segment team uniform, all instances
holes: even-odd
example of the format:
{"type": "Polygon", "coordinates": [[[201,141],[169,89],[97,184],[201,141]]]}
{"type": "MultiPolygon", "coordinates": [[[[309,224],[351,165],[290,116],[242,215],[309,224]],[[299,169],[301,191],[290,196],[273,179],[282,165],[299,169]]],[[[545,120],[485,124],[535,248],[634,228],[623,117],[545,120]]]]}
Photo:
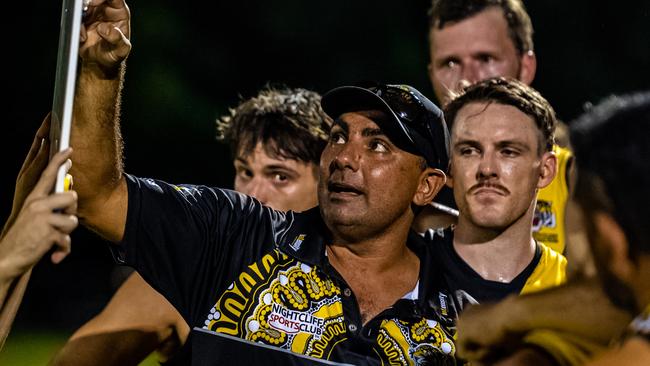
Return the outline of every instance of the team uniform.
{"type": "Polygon", "coordinates": [[[421,260],[419,282],[412,291],[364,325],[355,296],[345,281],[328,262],[325,250],[330,236],[317,208],[301,213],[282,213],[263,206],[256,200],[233,191],[199,186],[176,186],[158,181],[127,176],[128,196],[128,213],[123,243],[112,248],[117,260],[135,268],[147,282],[170,301],[193,329],[190,335],[192,364],[202,365],[263,362],[267,364],[316,364],[329,361],[368,365],[415,365],[430,362],[437,364],[454,364],[455,346],[447,323],[440,319],[434,301],[438,292],[434,282],[440,278],[434,263],[435,249],[425,243],[418,234],[411,233],[407,245],[421,260]]]}
{"type": "Polygon", "coordinates": [[[425,234],[425,238],[437,251],[441,275],[445,283],[438,286],[447,292],[440,292],[438,301],[441,309],[441,314],[451,320],[455,319],[466,305],[492,301],[498,301],[512,294],[524,294],[538,291],[563,284],[566,280],[566,258],[540,242],[536,242],[535,254],[530,264],[517,276],[509,284],[485,279],[473,269],[458,255],[453,246],[453,231],[448,229],[443,231],[437,231],[430,230],[425,234]]]}
{"type": "Polygon", "coordinates": [[[570,150],[554,144],[553,150],[557,157],[557,172],[555,177],[549,185],[538,192],[537,201],[533,222],[533,236],[536,240],[544,243],[549,247],[559,253],[564,254],[566,247],[565,224],[565,212],[569,197],[569,192],[567,178],[567,170],[569,169],[572,156],[570,150]]]}

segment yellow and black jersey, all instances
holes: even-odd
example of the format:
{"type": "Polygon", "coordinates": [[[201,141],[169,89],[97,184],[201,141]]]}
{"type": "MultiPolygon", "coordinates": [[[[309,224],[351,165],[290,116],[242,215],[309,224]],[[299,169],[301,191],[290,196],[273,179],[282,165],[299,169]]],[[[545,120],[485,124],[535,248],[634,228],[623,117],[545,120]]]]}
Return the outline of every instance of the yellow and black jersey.
{"type": "Polygon", "coordinates": [[[433,248],[437,249],[437,258],[440,264],[440,275],[444,280],[444,284],[438,286],[450,292],[439,294],[440,309],[443,309],[442,315],[447,316],[449,320],[455,319],[466,305],[490,301],[498,301],[512,294],[522,294],[538,291],[563,284],[566,280],[566,258],[538,241],[533,259],[527,267],[509,283],[487,280],[479,274],[458,255],[453,246],[453,231],[448,229],[443,231],[430,231],[425,234],[425,238],[433,248]]]}
{"type": "Polygon", "coordinates": [[[520,292],[522,294],[532,293],[552,287],[558,286],[566,282],[566,270],[567,260],[563,255],[550,248],[543,243],[537,242],[537,248],[540,253],[537,265],[526,281],[520,292]]]}
{"type": "Polygon", "coordinates": [[[325,249],[330,236],[317,208],[301,213],[282,213],[263,206],[256,200],[233,191],[201,186],[176,186],[158,181],[127,176],[129,202],[124,241],[113,249],[118,260],[135,268],[143,278],[175,306],[193,330],[189,337],[192,365],[235,364],[330,364],[334,362],[371,365],[455,364],[455,345],[447,323],[439,317],[433,300],[438,293],[432,248],[413,232],[406,243],[421,260],[419,281],[412,291],[373,319],[363,324],[355,295],[345,281],[328,262],[325,249]]]}
{"type": "Polygon", "coordinates": [[[538,192],[536,208],[533,221],[533,235],[536,240],[544,243],[552,249],[559,253],[564,253],[566,245],[565,224],[565,214],[566,208],[569,198],[568,171],[572,157],[571,150],[555,145],[553,149],[557,157],[557,172],[555,177],[549,185],[538,192]]]}

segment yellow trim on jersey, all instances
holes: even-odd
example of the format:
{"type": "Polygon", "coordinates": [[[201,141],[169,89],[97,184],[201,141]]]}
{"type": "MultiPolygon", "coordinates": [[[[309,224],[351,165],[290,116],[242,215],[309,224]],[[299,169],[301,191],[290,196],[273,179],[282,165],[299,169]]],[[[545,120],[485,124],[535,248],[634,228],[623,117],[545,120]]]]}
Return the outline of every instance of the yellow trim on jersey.
{"type": "Polygon", "coordinates": [[[566,282],[566,267],[567,261],[565,257],[542,243],[537,242],[541,249],[541,255],[538,263],[535,269],[526,282],[520,294],[525,294],[535,292],[552,287],[558,286],[566,282]]]}
{"type": "Polygon", "coordinates": [[[543,349],[550,354],[557,364],[563,366],[573,366],[582,365],[596,354],[606,349],[606,345],[594,341],[583,337],[568,333],[545,329],[535,329],[524,336],[523,343],[535,345],[543,349]]]}
{"type": "Polygon", "coordinates": [[[544,243],[559,253],[564,253],[566,244],[565,221],[565,213],[566,207],[569,197],[569,192],[567,180],[567,172],[568,164],[572,157],[572,151],[554,144],[553,150],[557,158],[557,172],[555,177],[549,185],[538,192],[533,229],[533,235],[535,239],[544,243]]]}

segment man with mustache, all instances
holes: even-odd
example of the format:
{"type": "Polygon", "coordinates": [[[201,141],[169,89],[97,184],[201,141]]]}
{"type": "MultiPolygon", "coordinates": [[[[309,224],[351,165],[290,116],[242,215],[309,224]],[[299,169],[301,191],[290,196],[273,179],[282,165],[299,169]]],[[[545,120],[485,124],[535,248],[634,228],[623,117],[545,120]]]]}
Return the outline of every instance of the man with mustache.
{"type": "Polygon", "coordinates": [[[650,204],[648,185],[650,181],[650,141],[647,133],[639,133],[650,129],[650,91],[619,96],[612,96],[593,107],[571,123],[571,141],[576,151],[578,180],[574,197],[585,224],[598,272],[598,281],[577,282],[527,296],[513,296],[497,304],[469,308],[460,318],[458,324],[458,350],[470,361],[482,364],[505,359],[512,362],[511,353],[532,343],[552,357],[555,365],[650,365],[650,236],[647,223],[647,208],[650,204]]]}
{"type": "Polygon", "coordinates": [[[510,294],[527,293],[558,285],[565,281],[566,258],[533,238],[531,230],[537,192],[553,180],[556,170],[556,157],[552,151],[556,118],[552,108],[544,98],[532,88],[515,79],[495,78],[482,81],[468,87],[444,109],[451,136],[449,179],[459,210],[459,219],[456,227],[432,238],[433,244],[439,249],[443,275],[451,290],[451,301],[459,312],[468,303],[500,300],[510,294]]]}
{"type": "Polygon", "coordinates": [[[178,310],[191,329],[192,364],[318,364],[320,359],[356,364],[401,364],[454,362],[453,338],[437,314],[435,305],[436,285],[435,248],[427,245],[410,229],[415,213],[430,202],[446,181],[442,170],[448,165],[448,134],[441,110],[412,87],[401,85],[349,86],[335,89],[322,96],[321,107],[334,121],[319,164],[318,207],[301,213],[276,211],[261,204],[258,200],[234,191],[195,185],[176,185],[126,174],[122,168],[118,118],[120,89],[126,57],[130,51],[129,34],[130,14],[123,0],[95,1],[90,5],[87,30],[80,52],[82,59],[71,140],[76,149],[73,158],[78,169],[72,172],[78,185],[80,222],[112,242],[117,261],[131,266],[178,310]]]}
{"type": "MultiPolygon", "coordinates": [[[[522,0],[432,0],[429,12],[429,48],[430,62],[428,66],[428,74],[437,100],[444,107],[463,86],[494,77],[514,78],[528,85],[532,84],[536,75],[537,63],[533,39],[533,24],[522,0]]],[[[569,148],[565,124],[558,123],[555,135],[555,145],[553,149],[557,158],[556,175],[552,183],[539,190],[533,226],[534,238],[567,257],[569,261],[569,271],[588,273],[588,258],[580,250],[587,247],[584,240],[580,241],[579,231],[569,232],[565,231],[565,219],[572,223],[572,218],[565,215],[570,188],[572,157],[569,148]],[[567,246],[569,235],[571,244],[567,246]]],[[[455,218],[431,207],[416,219],[420,232],[429,227],[445,227],[456,222],[455,218]]],[[[452,207],[456,207],[449,191],[445,189],[436,197],[435,202],[452,207]]]]}

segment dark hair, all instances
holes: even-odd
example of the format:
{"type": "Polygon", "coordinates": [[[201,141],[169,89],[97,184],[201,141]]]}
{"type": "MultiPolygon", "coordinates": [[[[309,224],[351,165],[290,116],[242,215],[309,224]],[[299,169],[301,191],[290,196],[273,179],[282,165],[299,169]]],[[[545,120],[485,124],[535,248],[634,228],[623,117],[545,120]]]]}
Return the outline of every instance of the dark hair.
{"type": "Polygon", "coordinates": [[[611,214],[626,234],[632,260],[640,253],[650,254],[650,227],[647,214],[650,203],[650,114],[650,90],[646,92],[609,97],[570,123],[571,142],[577,159],[578,179],[575,196],[580,205],[588,211],[603,211],[611,214]]]}
{"type": "Polygon", "coordinates": [[[478,82],[464,88],[445,108],[445,119],[451,133],[458,111],[464,106],[473,102],[479,102],[496,103],[515,107],[533,119],[542,136],[539,146],[540,152],[552,150],[554,143],[554,135],[557,122],[554,110],[547,100],[533,88],[518,80],[511,78],[497,77],[478,82]]]}
{"type": "Polygon", "coordinates": [[[272,157],[279,157],[296,160],[308,163],[319,163],[321,153],[326,144],[332,121],[323,111],[320,104],[321,97],[318,93],[304,89],[283,87],[279,88],[266,86],[258,95],[242,102],[227,115],[217,119],[217,140],[228,142],[233,157],[242,154],[246,155],[251,153],[258,143],[262,143],[267,154],[272,157]]]}
{"type": "Polygon", "coordinates": [[[453,23],[461,21],[470,17],[484,10],[489,7],[497,7],[501,8],[508,25],[509,35],[520,55],[533,49],[533,29],[531,20],[521,0],[433,0],[428,14],[429,18],[429,25],[430,29],[434,28],[441,29],[448,23],[453,23]]]}

